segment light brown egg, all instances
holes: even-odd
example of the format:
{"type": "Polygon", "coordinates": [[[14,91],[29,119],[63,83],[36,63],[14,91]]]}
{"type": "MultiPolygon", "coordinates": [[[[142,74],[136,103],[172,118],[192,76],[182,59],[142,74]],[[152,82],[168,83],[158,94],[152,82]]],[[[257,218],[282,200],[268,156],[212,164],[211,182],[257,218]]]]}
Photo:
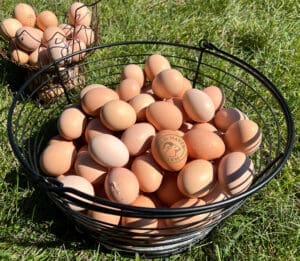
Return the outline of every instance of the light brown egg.
{"type": "Polygon", "coordinates": [[[193,129],[187,132],[186,132],[183,138],[186,144],[189,155],[191,158],[196,159],[212,160],[216,159],[220,157],[224,154],[225,150],[225,145],[223,141],[217,134],[210,131],[199,129],[193,129]]]}
{"type": "Polygon", "coordinates": [[[146,153],[144,154],[139,156],[135,158],[134,159],[131,165],[131,169],[132,171],[136,176],[139,182],[139,186],[141,191],[149,193],[155,192],[160,186],[163,178],[163,171],[161,168],[155,161],[150,153],[146,153]]]}
{"type": "Polygon", "coordinates": [[[10,39],[15,37],[17,30],[21,28],[23,26],[17,19],[11,18],[5,18],[0,24],[0,31],[1,35],[5,37],[6,39],[10,39]]]}
{"type": "MultiPolygon", "coordinates": [[[[71,50],[68,45],[66,41],[63,39],[56,38],[51,40],[48,43],[48,47],[47,47],[50,59],[53,61],[60,59],[70,54],[71,54],[71,50]]],[[[71,62],[71,58],[67,58],[69,59],[64,59],[59,62],[58,64],[59,66],[63,66],[71,62]]]]}
{"type": "Polygon", "coordinates": [[[16,31],[16,36],[15,34],[16,39],[16,43],[20,49],[25,50],[23,51],[31,52],[38,48],[41,44],[42,38],[42,32],[38,29],[26,26],[23,26],[16,31]]]}
{"type": "Polygon", "coordinates": [[[241,152],[233,152],[226,155],[222,158],[218,167],[218,180],[221,187],[224,192],[229,195],[235,195],[241,193],[245,191],[249,188],[252,183],[254,175],[254,167],[253,163],[249,157],[245,154],[241,152]]]}
{"type": "Polygon", "coordinates": [[[80,151],[82,152],[78,153],[74,164],[74,167],[76,174],[83,177],[93,184],[93,183],[98,182],[96,183],[102,182],[104,183],[105,176],[107,172],[106,168],[96,163],[90,156],[88,151],[80,151]]]}
{"type": "Polygon", "coordinates": [[[89,216],[101,222],[116,226],[119,224],[121,218],[119,215],[109,214],[111,213],[106,213],[101,211],[101,212],[90,210],[89,209],[88,214],[89,216]]]}
{"type": "Polygon", "coordinates": [[[19,49],[16,48],[11,51],[11,59],[21,65],[27,64],[29,60],[29,54],[26,52],[20,49],[19,49]]]}
{"type": "Polygon", "coordinates": [[[208,194],[203,197],[201,197],[206,203],[206,204],[218,202],[225,200],[228,196],[225,193],[220,186],[218,182],[217,181],[216,185],[213,190],[208,193],[208,194]]]}
{"type": "MultiPolygon", "coordinates": [[[[73,53],[87,49],[86,48],[86,44],[83,42],[77,39],[75,39],[67,41],[67,43],[72,53],[73,53]]],[[[84,59],[86,55],[85,51],[80,53],[76,55],[73,55],[71,58],[73,63],[76,63],[84,59]]]]}
{"type": "Polygon", "coordinates": [[[107,102],[114,100],[118,100],[119,98],[118,94],[113,90],[108,88],[90,88],[83,96],[81,100],[81,105],[84,112],[92,116],[97,117],[100,115],[100,108],[104,106],[107,102]]]}
{"type": "Polygon", "coordinates": [[[84,25],[77,25],[74,30],[74,38],[77,39],[78,39],[86,44],[87,47],[91,46],[95,41],[95,34],[92,28],[84,25]]]}
{"type": "Polygon", "coordinates": [[[97,135],[106,134],[113,134],[113,131],[110,130],[103,125],[100,120],[98,116],[97,118],[93,118],[93,119],[89,121],[85,129],[85,141],[88,143],[90,139],[97,135]]]}
{"type": "Polygon", "coordinates": [[[133,125],[136,121],[136,115],[135,111],[131,105],[124,101],[120,100],[114,100],[107,102],[102,108],[100,112],[100,119],[103,124],[108,128],[114,131],[118,131],[127,129],[128,128],[133,125]]]}
{"type": "Polygon", "coordinates": [[[66,39],[65,34],[63,30],[57,26],[49,26],[44,30],[43,37],[43,43],[46,47],[48,45],[51,40],[56,39],[61,39],[65,41],[66,43],[66,39]]]}
{"type": "MultiPolygon", "coordinates": [[[[64,187],[67,188],[72,188],[77,190],[90,196],[94,196],[95,194],[94,189],[91,183],[84,178],[80,176],[74,175],[70,175],[62,177],[58,181],[62,182],[64,187]]],[[[74,204],[75,203],[68,203],[69,206],[72,210],[77,211],[82,211],[86,209],[82,207],[74,204]]],[[[92,202],[86,199],[76,195],[70,192],[65,193],[75,198],[85,202],[88,203],[92,203],[92,202]]]]}
{"type": "Polygon", "coordinates": [[[50,145],[56,143],[63,143],[67,145],[72,146],[74,149],[75,147],[74,143],[73,141],[64,139],[62,136],[58,135],[57,135],[53,137],[49,140],[48,145],[50,145]]]}
{"type": "Polygon", "coordinates": [[[17,19],[18,21],[22,23],[23,27],[24,26],[34,27],[36,22],[36,15],[34,9],[30,5],[23,3],[18,3],[15,7],[13,13],[13,17],[17,19]]]}
{"type": "Polygon", "coordinates": [[[165,98],[180,97],[184,89],[183,76],[178,70],[174,69],[165,69],[156,75],[152,83],[152,88],[154,92],[154,94],[161,98],[165,98]]]}
{"type": "Polygon", "coordinates": [[[258,125],[254,121],[250,120],[240,120],[230,125],[225,134],[224,138],[226,145],[230,151],[238,151],[243,152],[248,155],[252,154],[258,150],[262,140],[262,133],[258,125]]]}
{"type": "Polygon", "coordinates": [[[175,130],[179,129],[182,124],[183,120],[183,117],[181,112],[178,108],[178,107],[171,103],[166,101],[158,101],[149,105],[146,110],[146,117],[149,122],[154,125],[157,130],[165,130],[163,129],[175,130]]]}
{"type": "Polygon", "coordinates": [[[177,97],[173,97],[173,98],[168,99],[165,101],[170,102],[173,104],[181,111],[183,118],[183,122],[185,122],[189,120],[190,120],[190,118],[185,111],[183,106],[182,99],[177,97]]]}
{"type": "Polygon", "coordinates": [[[198,123],[193,125],[192,129],[200,129],[209,131],[214,132],[215,132],[215,133],[219,131],[217,129],[213,124],[206,122],[204,123],[198,123]]]}
{"type": "Polygon", "coordinates": [[[117,85],[116,91],[118,94],[121,100],[128,101],[134,97],[140,94],[141,88],[139,83],[134,79],[130,78],[125,78],[127,79],[122,80],[118,86],[117,85]]]}
{"type": "Polygon", "coordinates": [[[91,24],[92,14],[88,7],[84,4],[79,2],[74,2],[70,7],[68,12],[68,16],[70,24],[73,25],[83,25],[90,26],[91,24]]]}
{"type": "Polygon", "coordinates": [[[243,120],[248,118],[247,117],[244,113],[239,110],[235,108],[223,108],[216,112],[214,119],[214,123],[217,128],[223,132],[226,132],[230,125],[239,120],[243,120]]]}
{"type": "Polygon", "coordinates": [[[63,31],[66,38],[67,39],[71,39],[73,36],[74,31],[74,27],[73,26],[68,24],[62,23],[63,24],[59,24],[58,27],[63,31]]]}
{"type": "Polygon", "coordinates": [[[186,112],[191,119],[197,122],[207,122],[214,118],[215,112],[215,107],[213,102],[209,96],[205,93],[202,91],[198,89],[191,89],[186,91],[182,98],[183,105],[186,112]]]}
{"type": "Polygon", "coordinates": [[[147,77],[150,81],[153,81],[154,78],[157,74],[166,69],[170,69],[172,67],[167,59],[167,58],[159,54],[152,54],[154,55],[150,55],[145,62],[144,69],[145,72],[147,77]]]}
{"type": "Polygon", "coordinates": [[[54,26],[58,26],[58,19],[57,17],[52,11],[48,10],[44,10],[37,15],[36,20],[37,25],[40,29],[44,31],[47,27],[54,26]]]}
{"type": "Polygon", "coordinates": [[[136,113],[137,117],[137,122],[141,122],[146,121],[146,108],[151,104],[155,102],[155,100],[152,95],[144,93],[142,93],[138,95],[129,100],[129,104],[133,107],[136,113]]]}
{"type": "Polygon", "coordinates": [[[155,134],[155,128],[150,124],[146,122],[140,122],[142,123],[137,123],[131,126],[125,130],[122,134],[121,139],[123,143],[127,146],[129,153],[131,156],[135,156],[143,154],[144,152],[150,148],[151,142],[155,134]]]}
{"type": "Polygon", "coordinates": [[[114,202],[125,204],[132,204],[137,198],[139,194],[139,184],[135,174],[131,171],[125,168],[112,168],[108,173],[105,179],[105,191],[109,199],[114,202]]]}
{"type": "Polygon", "coordinates": [[[90,139],[88,145],[88,149],[91,157],[99,164],[103,166],[108,168],[117,167],[122,167],[128,163],[129,157],[129,153],[127,148],[123,142],[115,136],[108,134],[103,134],[101,135],[97,135],[90,139]]]}
{"type": "Polygon", "coordinates": [[[177,184],[180,191],[186,196],[191,198],[204,197],[213,190],[216,184],[216,177],[215,177],[212,163],[206,160],[199,159],[193,160],[187,163],[179,173],[177,180],[177,184]]]}
{"type": "Polygon", "coordinates": [[[180,96],[180,98],[182,98],[184,94],[187,90],[189,90],[193,88],[192,83],[188,79],[184,77],[183,80],[183,90],[180,96]]]}
{"type": "Polygon", "coordinates": [[[86,86],[80,91],[80,96],[79,94],[80,100],[81,102],[81,100],[86,93],[91,90],[97,88],[107,88],[107,86],[100,84],[99,84],[93,83],[95,84],[90,84],[86,86]]]}
{"type": "Polygon", "coordinates": [[[46,47],[40,46],[30,54],[29,59],[29,64],[33,66],[37,66],[41,67],[50,63],[50,59],[48,53],[48,51],[46,47]]]}
{"type": "Polygon", "coordinates": [[[160,166],[164,169],[170,171],[177,171],[182,169],[186,162],[188,154],[187,147],[182,137],[181,137],[173,131],[169,130],[164,130],[157,133],[152,140],[151,147],[151,152],[153,157],[160,166]]]}
{"type": "Polygon", "coordinates": [[[68,140],[73,140],[79,138],[82,134],[85,128],[87,121],[85,114],[79,109],[75,107],[69,107],[71,108],[64,109],[62,113],[61,113],[57,122],[57,128],[59,132],[60,135],[64,138],[68,140]]]}
{"type": "Polygon", "coordinates": [[[136,64],[127,64],[123,69],[121,73],[121,80],[123,80],[129,78],[136,80],[139,84],[139,87],[142,88],[142,85],[143,87],[145,81],[145,77],[144,72],[140,66],[136,64]]]}
{"type": "Polygon", "coordinates": [[[168,172],[163,175],[163,179],[162,180],[161,185],[156,192],[156,194],[159,199],[165,206],[169,207],[176,202],[185,197],[186,196],[182,194],[178,188],[177,183],[177,173],[173,172],[168,172]]]}
{"type": "Polygon", "coordinates": [[[215,111],[219,110],[220,109],[224,106],[225,102],[225,95],[223,91],[219,87],[215,86],[209,86],[205,88],[204,87],[203,92],[204,92],[210,97],[213,102],[215,107],[215,111]]]}
{"type": "Polygon", "coordinates": [[[75,146],[70,146],[70,144],[67,144],[63,142],[57,142],[49,145],[44,149],[40,157],[40,166],[43,171],[46,175],[57,177],[66,173],[73,167],[73,164],[76,158],[76,151],[75,146]]]}

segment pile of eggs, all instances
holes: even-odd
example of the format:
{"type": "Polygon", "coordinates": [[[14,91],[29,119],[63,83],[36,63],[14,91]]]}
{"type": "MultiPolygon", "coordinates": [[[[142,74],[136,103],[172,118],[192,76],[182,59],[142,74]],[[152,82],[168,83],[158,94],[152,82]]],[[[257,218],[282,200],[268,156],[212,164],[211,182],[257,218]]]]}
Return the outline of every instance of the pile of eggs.
{"type": "MultiPolygon", "coordinates": [[[[40,166],[45,174],[57,178],[64,186],[73,188],[93,196],[104,198],[114,202],[140,207],[157,208],[177,208],[199,206],[223,200],[229,197],[246,191],[252,183],[254,176],[254,165],[250,157],[260,147],[262,136],[259,126],[244,113],[236,108],[225,107],[225,95],[221,88],[214,86],[209,86],[201,90],[193,88],[190,81],[178,70],[173,68],[167,58],[159,54],[154,54],[147,57],[143,68],[136,64],[127,64],[122,70],[119,84],[115,90],[101,84],[91,84],[81,90],[78,104],[69,105],[61,113],[57,121],[58,136],[53,137],[40,155],[40,166]]],[[[112,224],[126,226],[138,232],[137,228],[153,228],[188,224],[195,221],[203,221],[208,218],[209,213],[183,218],[172,218],[164,220],[126,217],[92,211],[69,203],[73,210],[82,212],[98,220],[112,224]]]]}
{"type": "MultiPolygon", "coordinates": [[[[49,63],[54,60],[59,59],[74,52],[85,49],[94,43],[95,39],[95,32],[91,26],[92,14],[88,7],[82,3],[78,2],[74,2],[70,7],[68,13],[68,24],[64,23],[59,23],[59,19],[55,13],[49,10],[43,10],[37,14],[33,7],[25,3],[18,3],[14,8],[13,13],[13,17],[4,19],[0,25],[0,32],[3,37],[9,41],[9,50],[11,60],[21,65],[27,64],[31,66],[41,67],[49,63]]],[[[69,62],[78,62],[84,58],[85,54],[81,53],[80,55],[75,55],[69,60],[64,61],[63,63],[69,62]]]]}

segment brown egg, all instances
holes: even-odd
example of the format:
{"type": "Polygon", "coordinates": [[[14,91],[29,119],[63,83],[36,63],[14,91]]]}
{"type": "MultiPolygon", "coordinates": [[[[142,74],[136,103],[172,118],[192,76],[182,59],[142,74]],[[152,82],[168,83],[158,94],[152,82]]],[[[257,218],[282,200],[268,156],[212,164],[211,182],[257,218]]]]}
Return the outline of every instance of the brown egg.
{"type": "Polygon", "coordinates": [[[118,215],[111,214],[109,213],[101,212],[90,210],[89,209],[88,214],[89,216],[101,222],[116,226],[119,224],[121,217],[118,215]]]}
{"type": "MultiPolygon", "coordinates": [[[[70,175],[62,177],[58,181],[62,182],[64,187],[67,188],[72,188],[77,190],[90,196],[94,196],[95,194],[94,189],[91,183],[86,180],[85,178],[75,175],[70,175]]],[[[72,210],[77,211],[82,211],[86,209],[80,206],[74,204],[76,203],[68,203],[69,206],[72,210]]],[[[92,202],[86,199],[76,195],[70,192],[65,193],[75,198],[87,203],[92,203],[92,202]]]]}
{"type": "Polygon", "coordinates": [[[51,40],[56,39],[60,39],[65,41],[66,43],[66,39],[65,34],[63,30],[57,26],[49,26],[44,30],[43,37],[43,43],[46,47],[48,45],[51,40]]]}
{"type": "MultiPolygon", "coordinates": [[[[47,47],[50,59],[53,61],[60,59],[70,54],[71,54],[71,50],[68,45],[66,41],[63,39],[56,38],[51,40],[48,43],[48,47],[47,47]]],[[[69,59],[64,59],[59,62],[58,64],[59,66],[63,66],[71,62],[71,58],[67,58],[69,59]]]]}
{"type": "Polygon", "coordinates": [[[224,154],[225,150],[225,145],[222,139],[216,134],[210,131],[199,129],[193,129],[185,133],[185,134],[183,138],[186,144],[189,155],[191,158],[196,159],[212,160],[216,159],[220,157],[224,154]]]}
{"type": "Polygon", "coordinates": [[[204,92],[210,97],[213,102],[215,107],[215,111],[219,110],[220,109],[224,106],[225,102],[225,95],[223,91],[219,87],[213,86],[209,86],[205,88],[204,87],[203,92],[204,92]]]}
{"type": "Polygon", "coordinates": [[[50,63],[50,59],[48,53],[48,51],[46,47],[40,46],[29,55],[29,64],[33,66],[37,66],[41,67],[50,63]]]}
{"type": "Polygon", "coordinates": [[[188,79],[184,77],[183,80],[183,90],[180,96],[180,98],[182,98],[184,94],[187,90],[189,90],[193,88],[192,83],[188,79]]]}
{"type": "Polygon", "coordinates": [[[170,206],[181,199],[185,197],[180,191],[178,188],[177,183],[177,173],[169,172],[168,172],[163,175],[163,178],[160,186],[156,192],[156,194],[159,199],[164,205],[168,207],[170,206]]]}
{"type": "Polygon", "coordinates": [[[58,19],[56,15],[51,11],[47,10],[44,10],[38,14],[36,18],[37,18],[36,22],[38,27],[42,30],[44,31],[47,27],[54,26],[58,26],[58,19]]]}
{"type": "Polygon", "coordinates": [[[36,15],[34,10],[30,5],[23,3],[18,3],[15,7],[13,13],[13,17],[17,19],[18,21],[22,23],[23,27],[24,26],[34,27],[36,22],[36,15]]]}
{"type": "Polygon", "coordinates": [[[192,129],[200,129],[209,131],[214,132],[216,132],[214,133],[218,132],[217,128],[213,125],[210,123],[204,122],[206,123],[198,123],[193,125],[192,129]]]}
{"type": "Polygon", "coordinates": [[[161,168],[155,161],[150,153],[146,153],[144,154],[139,156],[135,158],[134,159],[131,165],[131,169],[132,171],[136,176],[139,182],[139,186],[141,191],[149,193],[155,192],[160,186],[163,178],[163,172],[161,168]]]}
{"type": "Polygon", "coordinates": [[[21,28],[23,26],[17,19],[11,18],[5,18],[0,24],[0,34],[6,38],[6,39],[10,39],[15,37],[17,30],[21,28]]]}
{"type": "Polygon", "coordinates": [[[157,133],[152,140],[151,149],[152,155],[156,161],[160,166],[166,170],[173,171],[177,171],[183,168],[187,160],[187,147],[182,137],[181,137],[173,131],[168,130],[164,130],[157,133]]]}
{"type": "Polygon", "coordinates": [[[73,36],[74,31],[74,27],[71,25],[63,23],[64,24],[59,24],[58,27],[63,31],[66,38],[67,39],[71,39],[73,36]]]}
{"type": "Polygon", "coordinates": [[[80,91],[80,102],[81,100],[86,93],[91,90],[97,88],[107,88],[107,86],[100,84],[90,84],[86,86],[80,91]]]}
{"type": "Polygon", "coordinates": [[[216,112],[214,119],[214,123],[217,128],[223,132],[226,132],[230,125],[239,120],[243,120],[248,118],[247,117],[244,113],[239,110],[235,108],[223,108],[216,112]]]}
{"type": "Polygon", "coordinates": [[[115,136],[108,134],[104,134],[100,135],[97,135],[90,139],[88,144],[88,148],[90,155],[93,159],[95,161],[99,164],[103,166],[108,168],[117,167],[122,167],[126,165],[129,159],[129,153],[127,148],[123,142],[115,136]]]}
{"type": "Polygon", "coordinates": [[[75,148],[74,142],[69,140],[64,139],[62,136],[58,135],[57,135],[53,137],[49,140],[48,145],[50,145],[56,143],[62,143],[66,144],[75,148]]]}
{"type": "Polygon", "coordinates": [[[202,91],[198,89],[191,89],[186,91],[182,98],[183,105],[186,112],[191,119],[197,122],[207,122],[214,118],[215,112],[215,107],[213,102],[209,96],[205,93],[202,91]]]}
{"type": "Polygon", "coordinates": [[[92,14],[88,7],[84,4],[79,2],[74,2],[70,7],[68,12],[68,16],[70,24],[73,25],[83,25],[90,26],[91,24],[92,14]]]}
{"type": "Polygon", "coordinates": [[[85,141],[88,143],[90,139],[97,135],[106,134],[112,134],[114,133],[103,125],[98,117],[96,118],[94,118],[88,122],[88,123],[85,130],[85,141]]]}
{"type": "Polygon", "coordinates": [[[122,80],[118,86],[117,85],[116,91],[118,94],[121,100],[128,101],[134,97],[140,94],[141,88],[139,83],[134,79],[130,78],[125,78],[127,79],[122,80]]]}
{"type": "Polygon", "coordinates": [[[87,47],[91,46],[95,41],[95,36],[94,32],[92,28],[84,25],[77,25],[74,30],[74,38],[77,39],[78,39],[86,44],[87,47]]]}
{"type": "Polygon", "coordinates": [[[154,92],[154,94],[161,98],[165,98],[180,97],[184,89],[183,79],[183,75],[178,70],[174,69],[165,69],[156,75],[152,83],[152,88],[154,92]]]}
{"type": "Polygon", "coordinates": [[[81,105],[84,112],[92,116],[97,117],[100,115],[100,108],[104,106],[107,102],[114,100],[118,100],[119,98],[118,94],[113,90],[108,88],[93,88],[89,90],[84,95],[81,100],[81,105]]]}
{"type": "Polygon", "coordinates": [[[129,153],[131,156],[135,156],[140,155],[150,148],[151,142],[155,134],[155,129],[151,124],[144,122],[140,122],[142,123],[137,123],[131,126],[125,130],[122,134],[121,139],[123,143],[127,146],[129,153]]]}
{"type": "Polygon", "coordinates": [[[44,149],[40,157],[40,166],[44,173],[50,176],[52,176],[56,177],[64,174],[68,172],[73,166],[73,164],[76,158],[76,151],[75,146],[70,146],[70,144],[67,144],[63,142],[57,142],[49,145],[44,149]]]}
{"type": "Polygon", "coordinates": [[[201,197],[206,203],[206,204],[218,202],[225,200],[227,197],[227,196],[218,183],[217,181],[216,185],[213,190],[208,193],[208,194],[203,197],[201,197]]]}
{"type": "MultiPolygon", "coordinates": [[[[83,42],[77,39],[75,39],[67,41],[67,43],[72,53],[73,53],[87,49],[86,48],[86,44],[83,42]]],[[[85,52],[81,52],[80,54],[74,55],[72,57],[72,62],[76,63],[84,59],[86,54],[85,52]]]]}
{"type": "Polygon", "coordinates": [[[183,117],[183,122],[185,122],[189,120],[190,120],[190,118],[185,111],[183,106],[182,99],[180,98],[175,97],[168,99],[165,101],[173,103],[181,112],[183,117]]]}
{"type": "Polygon", "coordinates": [[[178,107],[171,103],[166,101],[158,101],[149,105],[146,110],[146,117],[149,122],[154,125],[157,130],[165,130],[163,129],[175,130],[179,129],[182,124],[183,120],[183,117],[181,112],[178,108],[178,107]]]}
{"type": "Polygon", "coordinates": [[[258,125],[254,121],[250,120],[240,120],[230,125],[225,134],[224,138],[226,145],[230,151],[238,151],[243,152],[248,155],[250,155],[257,151],[261,143],[262,139],[262,134],[260,129],[258,125]]]}
{"type": "Polygon", "coordinates": [[[129,78],[136,80],[139,84],[139,87],[142,88],[142,85],[143,87],[145,81],[145,77],[144,72],[140,66],[136,64],[129,64],[125,66],[121,73],[121,80],[123,80],[129,78]]]}
{"type": "Polygon", "coordinates": [[[79,109],[75,107],[69,107],[71,108],[64,109],[62,113],[61,113],[57,122],[57,128],[59,132],[60,135],[64,138],[68,140],[71,140],[79,138],[82,134],[85,128],[87,121],[85,114],[79,109]]]}
{"type": "Polygon", "coordinates": [[[243,192],[247,190],[250,186],[253,180],[254,174],[254,166],[250,158],[245,154],[241,152],[233,152],[228,154],[222,158],[218,167],[218,180],[221,187],[224,192],[229,195],[235,195],[243,192]]]}
{"type": "Polygon", "coordinates": [[[132,204],[137,198],[139,194],[139,184],[135,174],[131,171],[125,168],[112,168],[108,173],[105,179],[105,191],[109,199],[114,202],[125,204],[132,204]]]}
{"type": "Polygon", "coordinates": [[[114,131],[118,131],[127,129],[128,128],[133,125],[136,121],[136,115],[135,111],[131,105],[124,101],[120,100],[114,100],[107,102],[102,108],[100,112],[100,119],[103,124],[108,128],[114,131]]]}
{"type": "Polygon", "coordinates": [[[142,93],[138,95],[129,100],[129,104],[133,107],[136,113],[137,117],[137,122],[147,121],[146,120],[146,108],[151,104],[155,102],[155,100],[152,95],[144,93],[142,93]]]}
{"type": "Polygon", "coordinates": [[[208,160],[196,159],[198,160],[193,160],[186,164],[183,168],[178,174],[177,183],[179,189],[182,193],[188,197],[192,198],[203,197],[205,196],[213,190],[216,184],[216,178],[214,174],[213,165],[208,160]]]}
{"type": "Polygon", "coordinates": [[[23,26],[16,31],[16,36],[15,34],[16,39],[16,43],[20,49],[25,50],[23,51],[31,52],[38,48],[41,44],[42,38],[42,34],[40,30],[38,29],[26,26],[23,26]]]}
{"type": "Polygon", "coordinates": [[[168,60],[163,56],[159,54],[153,54],[148,57],[145,63],[144,68],[146,75],[150,81],[153,81],[154,78],[157,74],[166,69],[170,69],[171,67],[171,66],[168,60]]]}
{"type": "Polygon", "coordinates": [[[26,52],[16,48],[11,51],[11,59],[21,65],[27,64],[29,60],[29,54],[26,52]]]}

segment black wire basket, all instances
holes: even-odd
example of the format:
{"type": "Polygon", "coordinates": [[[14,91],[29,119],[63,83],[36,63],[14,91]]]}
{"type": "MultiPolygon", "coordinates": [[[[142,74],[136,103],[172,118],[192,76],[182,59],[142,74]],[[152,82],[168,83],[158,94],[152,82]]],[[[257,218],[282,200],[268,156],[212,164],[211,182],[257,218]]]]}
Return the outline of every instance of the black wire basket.
{"type": "Polygon", "coordinates": [[[120,73],[123,67],[128,64],[135,64],[143,66],[147,57],[152,54],[157,53],[161,54],[169,60],[172,67],[181,71],[183,75],[191,81],[194,88],[203,88],[210,85],[218,86],[223,90],[226,96],[226,106],[237,108],[244,112],[260,126],[263,136],[259,150],[250,157],[255,165],[255,177],[253,183],[247,191],[222,201],[201,206],[185,208],[145,208],[115,203],[99,197],[93,197],[71,188],[64,187],[57,179],[44,175],[39,166],[39,158],[42,151],[51,137],[57,134],[56,121],[60,113],[66,105],[77,103],[79,92],[84,86],[79,84],[71,89],[65,87],[64,75],[70,68],[59,70],[58,61],[50,65],[57,68],[55,77],[59,77],[62,85],[65,89],[64,94],[57,97],[46,104],[42,104],[35,94],[41,87],[52,79],[47,77],[33,92],[27,93],[28,86],[48,68],[43,68],[28,80],[15,95],[8,114],[8,135],[13,151],[28,175],[33,184],[42,189],[50,198],[75,224],[80,230],[86,232],[107,248],[130,254],[137,252],[148,257],[169,255],[180,252],[202,240],[221,221],[235,212],[251,194],[255,193],[275,177],[283,167],[291,153],[294,137],[294,129],[292,117],[287,104],[280,92],[267,78],[254,68],[242,60],[218,48],[214,44],[202,39],[197,47],[176,43],[152,41],[136,41],[105,44],[88,49],[95,54],[78,66],[84,66],[85,85],[99,83],[114,88],[120,83],[120,73]],[[172,218],[183,218],[199,216],[207,213],[205,220],[193,219],[185,225],[167,226],[155,229],[147,228],[133,230],[123,225],[114,225],[96,220],[88,216],[83,212],[76,212],[69,207],[68,203],[80,206],[84,209],[124,216],[148,219],[166,220],[172,218]]]}

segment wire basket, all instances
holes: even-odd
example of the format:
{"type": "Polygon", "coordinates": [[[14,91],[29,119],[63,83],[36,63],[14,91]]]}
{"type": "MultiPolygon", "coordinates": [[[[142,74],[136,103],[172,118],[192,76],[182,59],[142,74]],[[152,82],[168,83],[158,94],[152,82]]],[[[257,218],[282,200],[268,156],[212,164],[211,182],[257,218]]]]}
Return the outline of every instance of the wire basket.
{"type": "MultiPolygon", "coordinates": [[[[247,191],[229,198],[223,201],[196,207],[171,209],[167,208],[143,208],[115,203],[99,197],[93,197],[71,188],[64,187],[57,179],[45,176],[39,166],[39,156],[49,139],[56,134],[56,121],[63,108],[69,104],[77,103],[80,90],[85,86],[79,84],[71,90],[66,89],[63,95],[54,99],[46,106],[41,106],[38,98],[34,100],[34,92],[28,96],[24,94],[33,80],[44,72],[48,68],[43,68],[27,81],[16,95],[9,110],[8,121],[8,134],[14,153],[25,169],[29,177],[37,187],[41,188],[76,225],[80,230],[86,232],[109,249],[116,249],[121,252],[132,253],[138,252],[148,257],[169,255],[180,252],[202,240],[212,229],[224,219],[234,213],[250,195],[258,191],[280,172],[287,160],[291,152],[294,138],[294,129],[292,117],[287,104],[277,88],[261,73],[242,60],[218,48],[207,40],[201,40],[198,47],[175,43],[151,41],[138,41],[114,43],[97,46],[88,50],[95,54],[79,66],[84,66],[85,84],[100,83],[113,88],[117,86],[120,80],[120,73],[123,67],[128,64],[136,64],[143,66],[145,60],[150,54],[159,53],[166,57],[170,62],[172,67],[181,71],[183,75],[192,82],[194,88],[203,88],[210,85],[219,86],[225,92],[228,107],[235,107],[244,112],[260,126],[263,136],[260,148],[251,158],[255,166],[255,177],[251,187],[247,191]],[[175,226],[167,226],[154,229],[148,228],[133,230],[123,225],[113,225],[90,218],[83,212],[77,212],[70,209],[68,203],[80,206],[86,209],[123,216],[151,219],[167,220],[171,218],[177,218],[198,217],[207,213],[205,220],[193,219],[187,224],[175,226]]],[[[58,76],[64,88],[66,83],[63,76],[66,71],[58,71],[58,76]]],[[[52,79],[46,77],[43,83],[36,87],[36,91],[52,79]]]]}

